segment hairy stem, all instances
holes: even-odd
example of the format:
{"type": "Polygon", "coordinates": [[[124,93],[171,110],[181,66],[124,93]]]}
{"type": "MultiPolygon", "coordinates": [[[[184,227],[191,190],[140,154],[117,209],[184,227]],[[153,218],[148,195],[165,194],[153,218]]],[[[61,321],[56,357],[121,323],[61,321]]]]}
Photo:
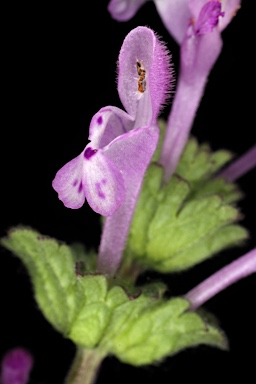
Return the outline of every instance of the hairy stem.
{"type": "Polygon", "coordinates": [[[102,361],[105,357],[105,354],[98,350],[93,350],[78,348],[73,362],[67,376],[65,380],[65,384],[91,384],[95,383],[98,371],[102,361]]]}

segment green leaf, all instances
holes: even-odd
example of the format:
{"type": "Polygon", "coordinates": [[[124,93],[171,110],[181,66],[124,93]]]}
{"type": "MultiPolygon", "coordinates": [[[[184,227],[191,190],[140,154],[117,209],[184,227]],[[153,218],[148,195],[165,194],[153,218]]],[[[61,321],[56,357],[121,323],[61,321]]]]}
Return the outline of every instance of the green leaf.
{"type": "Polygon", "coordinates": [[[212,153],[208,144],[199,145],[197,141],[193,136],[188,141],[184,150],[181,158],[176,170],[176,173],[182,177],[187,180],[194,186],[196,186],[196,183],[208,179],[212,175],[218,171],[222,166],[232,159],[233,155],[229,151],[225,150],[220,150],[212,153]]]}
{"type": "Polygon", "coordinates": [[[166,185],[162,185],[163,175],[163,169],[157,164],[151,164],[145,177],[143,186],[133,219],[125,252],[124,265],[131,269],[135,265],[142,269],[150,268],[164,273],[184,270],[208,258],[227,247],[239,244],[248,237],[246,230],[233,223],[240,218],[239,210],[231,204],[241,198],[241,193],[235,185],[214,177],[216,171],[226,163],[233,156],[227,151],[222,150],[212,153],[206,144],[199,146],[196,140],[193,138],[188,141],[176,173],[166,185]]]}
{"type": "MultiPolygon", "coordinates": [[[[219,150],[215,152],[211,152],[210,146],[206,143],[199,145],[197,139],[191,136],[186,145],[176,170],[176,174],[190,183],[191,189],[191,197],[198,196],[204,196],[208,194],[219,194],[228,203],[235,202],[242,198],[242,194],[235,184],[227,183],[224,179],[214,178],[213,177],[217,172],[233,158],[233,154],[227,150],[219,150]]],[[[158,123],[160,131],[160,136],[158,146],[153,157],[152,162],[158,162],[160,157],[161,150],[165,134],[166,126],[166,122],[159,118],[158,123]]]]}
{"type": "Polygon", "coordinates": [[[224,179],[218,178],[214,178],[216,179],[211,179],[206,182],[208,183],[203,183],[199,186],[195,190],[191,192],[190,199],[196,199],[207,196],[213,195],[217,195],[221,196],[221,197],[225,203],[229,204],[237,201],[241,199],[243,195],[243,193],[238,189],[237,185],[229,183],[227,183],[224,179]]]}
{"type": "Polygon", "coordinates": [[[158,120],[158,125],[160,133],[158,144],[157,148],[153,156],[152,161],[153,162],[158,162],[160,157],[162,145],[164,140],[165,133],[166,127],[166,121],[160,118],[158,120]]]}
{"type": "Polygon", "coordinates": [[[64,244],[60,244],[55,240],[45,237],[33,230],[24,228],[18,228],[10,231],[9,235],[1,241],[4,246],[21,258],[27,268],[34,286],[35,296],[40,308],[48,320],[56,329],[79,345],[89,348],[93,348],[101,338],[110,316],[111,311],[105,302],[108,291],[108,283],[106,277],[99,275],[90,275],[80,276],[76,276],[75,271],[75,266],[77,261],[85,261],[91,267],[90,262],[88,262],[89,257],[80,246],[70,248],[64,244]]]}
{"type": "Polygon", "coordinates": [[[155,164],[152,164],[148,169],[145,177],[144,184],[145,187],[142,189],[139,201],[138,201],[132,225],[130,229],[130,234],[129,243],[131,246],[132,252],[140,257],[144,255],[145,250],[145,246],[147,242],[149,225],[154,215],[159,203],[163,199],[164,195],[163,191],[160,190],[163,175],[162,168],[155,164]]]}
{"type": "Polygon", "coordinates": [[[177,174],[189,182],[191,187],[191,192],[189,198],[193,199],[209,195],[218,194],[227,203],[238,201],[243,196],[235,184],[229,183],[222,179],[216,178],[215,175],[223,166],[233,158],[233,154],[226,150],[219,150],[215,152],[211,152],[209,145],[205,144],[199,145],[195,138],[191,137],[188,141],[176,170],[177,174]]]}
{"type": "Polygon", "coordinates": [[[179,212],[175,212],[175,217],[166,209],[170,204],[162,204],[156,212],[154,218],[151,222],[146,250],[150,260],[159,261],[159,254],[161,254],[161,260],[176,257],[176,254],[181,252],[199,242],[206,242],[213,232],[215,233],[226,224],[236,219],[237,215],[236,209],[230,206],[222,205],[221,199],[217,196],[211,196],[203,199],[191,201],[184,205],[179,212]]]}
{"type": "Polygon", "coordinates": [[[75,264],[77,260],[86,260],[87,256],[80,250],[74,257],[74,249],[43,236],[30,229],[18,228],[11,231],[8,236],[1,241],[4,246],[20,257],[27,267],[34,286],[35,296],[40,308],[50,323],[66,337],[70,338],[79,348],[96,349],[104,355],[113,354],[122,361],[135,365],[149,364],[188,347],[197,345],[202,343],[225,348],[225,339],[223,335],[217,328],[210,325],[197,314],[188,311],[189,302],[181,297],[169,300],[162,299],[166,286],[159,282],[136,288],[130,287],[125,283],[122,288],[118,279],[109,279],[105,276],[95,273],[88,273],[83,276],[75,274],[75,264]]]}
{"type": "Polygon", "coordinates": [[[66,245],[62,244],[58,244],[55,240],[42,236],[34,230],[24,228],[11,230],[8,237],[1,240],[2,245],[9,249],[21,259],[27,268],[34,286],[36,299],[45,316],[52,325],[58,330],[64,334],[68,332],[70,326],[80,307],[79,289],[76,295],[77,287],[77,283],[74,271],[74,262],[72,253],[66,245]]]}
{"type": "Polygon", "coordinates": [[[111,312],[107,305],[103,303],[93,303],[95,304],[84,305],[79,313],[78,317],[76,318],[68,335],[67,335],[76,345],[81,346],[88,348],[93,348],[98,345],[99,342],[110,319],[111,312]]]}
{"type": "Polygon", "coordinates": [[[209,233],[206,238],[203,238],[197,242],[181,250],[168,259],[162,261],[157,265],[156,269],[161,272],[172,271],[180,271],[191,267],[196,264],[205,260],[211,255],[213,255],[231,246],[240,245],[248,236],[247,231],[242,227],[238,225],[229,225],[222,228],[222,227],[218,229],[211,234],[209,233]]]}
{"type": "Polygon", "coordinates": [[[124,289],[119,286],[114,286],[108,293],[106,299],[106,303],[109,307],[114,309],[115,308],[123,304],[129,300],[127,295],[124,290],[124,289]]]}
{"type": "Polygon", "coordinates": [[[88,275],[79,279],[80,288],[83,293],[84,304],[81,308],[72,324],[72,326],[68,337],[78,345],[85,346],[88,348],[93,348],[99,341],[110,317],[111,312],[105,303],[108,287],[107,279],[101,275],[88,275]]]}
{"type": "Polygon", "coordinates": [[[136,366],[149,364],[162,359],[168,355],[172,355],[178,352],[182,349],[201,344],[207,344],[224,349],[226,348],[226,340],[222,332],[206,323],[195,313],[187,311],[189,303],[184,299],[177,298],[167,301],[160,300],[152,301],[142,295],[137,299],[124,304],[116,309],[112,320],[105,332],[105,336],[102,341],[102,347],[107,349],[122,361],[136,366]]]}

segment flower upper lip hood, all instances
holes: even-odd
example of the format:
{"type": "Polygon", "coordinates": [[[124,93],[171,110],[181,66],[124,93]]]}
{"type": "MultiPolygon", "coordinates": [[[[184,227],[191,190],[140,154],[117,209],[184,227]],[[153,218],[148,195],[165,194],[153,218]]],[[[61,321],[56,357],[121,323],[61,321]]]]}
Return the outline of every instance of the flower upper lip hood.
{"type": "Polygon", "coordinates": [[[104,107],[94,115],[90,123],[89,136],[90,143],[84,149],[81,154],[69,162],[57,172],[52,184],[65,206],[73,209],[80,208],[86,199],[93,210],[105,216],[111,216],[124,201],[127,195],[127,186],[135,180],[143,179],[144,174],[158,141],[158,129],[156,125],[156,119],[162,105],[165,101],[170,87],[170,76],[169,60],[166,53],[165,47],[161,44],[152,30],[146,27],[137,27],[128,34],[124,41],[119,55],[118,66],[118,92],[123,105],[127,112],[112,106],[104,107]],[[139,81],[142,87],[140,92],[138,87],[139,81]],[[142,69],[138,72],[138,62],[142,69]]]}

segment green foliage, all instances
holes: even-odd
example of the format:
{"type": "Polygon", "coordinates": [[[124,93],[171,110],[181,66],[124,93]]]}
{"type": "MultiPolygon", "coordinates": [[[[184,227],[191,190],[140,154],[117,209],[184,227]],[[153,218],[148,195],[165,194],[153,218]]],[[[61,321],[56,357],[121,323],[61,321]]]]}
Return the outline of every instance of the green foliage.
{"type": "Polygon", "coordinates": [[[79,310],[83,296],[81,291],[78,287],[74,269],[75,265],[73,255],[69,247],[63,244],[58,244],[55,240],[42,236],[38,233],[29,229],[18,229],[10,230],[9,236],[1,240],[2,245],[3,245],[17,255],[23,262],[27,268],[33,284],[36,299],[47,320],[59,331],[65,336],[69,330],[71,325],[79,310]]]}
{"type": "Polygon", "coordinates": [[[148,364],[178,352],[182,349],[200,344],[207,344],[224,349],[227,347],[226,340],[222,333],[217,329],[207,324],[195,313],[187,311],[189,304],[185,299],[177,298],[168,301],[162,300],[152,300],[143,294],[135,300],[129,301],[116,308],[113,318],[106,331],[105,336],[102,341],[102,346],[118,357],[122,361],[136,366],[148,364]]]}
{"type": "Polygon", "coordinates": [[[219,194],[225,203],[229,203],[234,202],[240,199],[242,195],[235,184],[229,183],[223,179],[219,179],[215,177],[216,172],[232,159],[232,154],[226,150],[219,150],[215,152],[212,152],[207,144],[199,145],[196,139],[192,137],[188,141],[175,173],[189,182],[191,188],[190,199],[194,199],[214,194],[219,194]]]}
{"type": "Polygon", "coordinates": [[[132,223],[125,253],[125,262],[130,263],[131,258],[143,268],[150,268],[164,273],[184,270],[210,257],[223,249],[240,243],[248,237],[245,229],[234,223],[241,217],[238,210],[233,203],[241,197],[241,193],[234,184],[228,183],[222,179],[214,178],[215,173],[231,158],[231,154],[223,150],[211,153],[207,144],[199,146],[196,140],[192,138],[188,142],[181,159],[176,173],[166,185],[162,185],[163,173],[161,166],[156,163],[152,163],[147,172],[132,223]]]}
{"type": "MultiPolygon", "coordinates": [[[[18,256],[26,266],[32,282],[37,302],[44,315],[53,326],[66,337],[70,339],[81,349],[98,350],[102,356],[113,354],[122,361],[137,366],[156,362],[183,349],[201,344],[206,344],[225,349],[227,348],[226,338],[209,315],[200,311],[191,313],[188,300],[179,297],[168,300],[164,298],[166,287],[161,283],[154,283],[139,287],[130,286],[128,282],[105,276],[96,272],[96,253],[86,250],[79,244],[67,246],[27,228],[17,228],[10,231],[7,237],[1,240],[1,244],[18,256]]],[[[145,177],[144,183],[134,216],[126,249],[123,271],[133,272],[134,276],[142,269],[150,268],[164,273],[184,270],[208,258],[225,248],[242,242],[247,236],[245,229],[235,223],[241,217],[234,203],[241,197],[241,193],[235,185],[215,177],[219,169],[233,156],[227,151],[222,150],[212,153],[206,144],[199,146],[195,139],[189,139],[175,174],[167,184],[163,185],[163,169],[158,163],[165,124],[160,120],[160,144],[145,177]]]]}
{"type": "Polygon", "coordinates": [[[197,313],[188,311],[189,307],[188,301],[183,298],[163,299],[165,287],[162,283],[150,284],[134,290],[132,295],[130,289],[120,281],[108,280],[106,276],[86,271],[84,275],[76,274],[75,263],[82,261],[91,268],[88,257],[81,247],[69,247],[64,244],[60,244],[55,240],[42,236],[34,230],[23,228],[18,228],[10,231],[8,237],[2,239],[1,243],[19,257],[26,265],[34,287],[35,296],[41,310],[51,324],[66,337],[71,339],[79,348],[96,349],[104,354],[113,354],[122,361],[134,365],[150,364],[172,354],[176,353],[182,349],[200,344],[207,344],[225,349],[227,346],[225,337],[217,327],[212,326],[200,317],[197,313]]]}

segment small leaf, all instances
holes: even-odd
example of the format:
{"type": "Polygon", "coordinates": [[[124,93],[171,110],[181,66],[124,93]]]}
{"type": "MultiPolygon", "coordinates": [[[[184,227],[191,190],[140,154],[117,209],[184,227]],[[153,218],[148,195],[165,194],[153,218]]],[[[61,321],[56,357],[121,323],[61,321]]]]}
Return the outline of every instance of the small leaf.
{"type": "Polygon", "coordinates": [[[111,312],[107,305],[103,303],[96,303],[92,304],[84,305],[72,325],[71,330],[68,336],[76,345],[82,346],[88,348],[94,348],[99,342],[103,334],[108,323],[110,318],[111,312]]]}
{"type": "Polygon", "coordinates": [[[1,240],[1,244],[21,258],[28,270],[34,286],[36,299],[45,316],[51,323],[54,327],[64,334],[67,332],[79,308],[79,294],[74,294],[77,290],[77,284],[74,269],[74,263],[73,256],[69,248],[63,244],[58,244],[55,240],[42,236],[34,230],[23,228],[19,228],[10,231],[8,237],[1,240]]]}
{"type": "Polygon", "coordinates": [[[208,144],[199,145],[196,139],[192,137],[188,141],[181,158],[177,168],[176,173],[191,183],[193,189],[197,189],[197,184],[207,180],[219,170],[223,166],[232,159],[233,155],[229,151],[225,150],[220,150],[212,153],[208,144]]]}
{"type": "Polygon", "coordinates": [[[196,139],[192,138],[188,142],[178,166],[177,172],[166,185],[162,185],[163,171],[160,166],[153,163],[149,168],[145,178],[142,190],[133,219],[125,253],[124,265],[132,265],[131,260],[142,269],[150,268],[164,273],[184,270],[208,258],[227,247],[239,244],[248,236],[246,230],[239,226],[232,224],[240,218],[239,210],[229,203],[237,201],[241,197],[241,193],[235,185],[218,178],[212,178],[216,171],[232,157],[228,151],[220,150],[212,154],[207,144],[199,146],[196,139]]]}
{"type": "Polygon", "coordinates": [[[229,204],[237,201],[241,199],[243,195],[241,191],[238,189],[237,185],[226,182],[224,179],[218,178],[214,178],[216,179],[211,179],[206,182],[208,183],[202,183],[199,188],[197,185],[197,189],[192,192],[190,196],[190,200],[208,196],[213,195],[217,195],[221,196],[221,197],[226,204],[229,204]]]}
{"type": "Polygon", "coordinates": [[[182,349],[201,344],[207,344],[225,349],[226,347],[226,340],[223,334],[218,329],[208,325],[196,313],[190,312],[186,312],[189,304],[185,299],[177,298],[167,301],[159,300],[149,302],[145,297],[141,296],[140,298],[120,306],[115,312],[113,319],[106,330],[105,336],[102,342],[102,346],[110,351],[122,361],[136,366],[150,364],[167,356],[177,353],[182,349]]]}
{"type": "Polygon", "coordinates": [[[231,246],[238,245],[242,244],[244,240],[248,237],[247,231],[242,227],[238,225],[228,225],[220,228],[215,232],[207,236],[207,239],[204,238],[188,247],[183,249],[172,257],[162,261],[157,264],[157,270],[161,272],[172,271],[180,271],[191,267],[196,264],[205,260],[211,255],[215,254],[231,246]]]}
{"type": "Polygon", "coordinates": [[[109,307],[114,308],[115,308],[123,304],[128,301],[129,301],[127,294],[124,291],[120,286],[114,286],[108,293],[106,298],[106,302],[109,307]]]}
{"type": "Polygon", "coordinates": [[[158,144],[157,148],[152,158],[152,162],[158,162],[160,158],[161,150],[165,135],[166,125],[166,121],[160,118],[158,120],[158,125],[160,133],[159,137],[158,144]]]}
{"type": "Polygon", "coordinates": [[[139,201],[138,201],[132,225],[130,229],[130,236],[129,243],[132,247],[132,252],[140,257],[144,255],[146,243],[147,243],[149,226],[158,204],[162,199],[164,195],[160,190],[163,175],[162,168],[155,164],[152,164],[148,169],[145,177],[144,182],[145,187],[142,189],[139,201]]]}

